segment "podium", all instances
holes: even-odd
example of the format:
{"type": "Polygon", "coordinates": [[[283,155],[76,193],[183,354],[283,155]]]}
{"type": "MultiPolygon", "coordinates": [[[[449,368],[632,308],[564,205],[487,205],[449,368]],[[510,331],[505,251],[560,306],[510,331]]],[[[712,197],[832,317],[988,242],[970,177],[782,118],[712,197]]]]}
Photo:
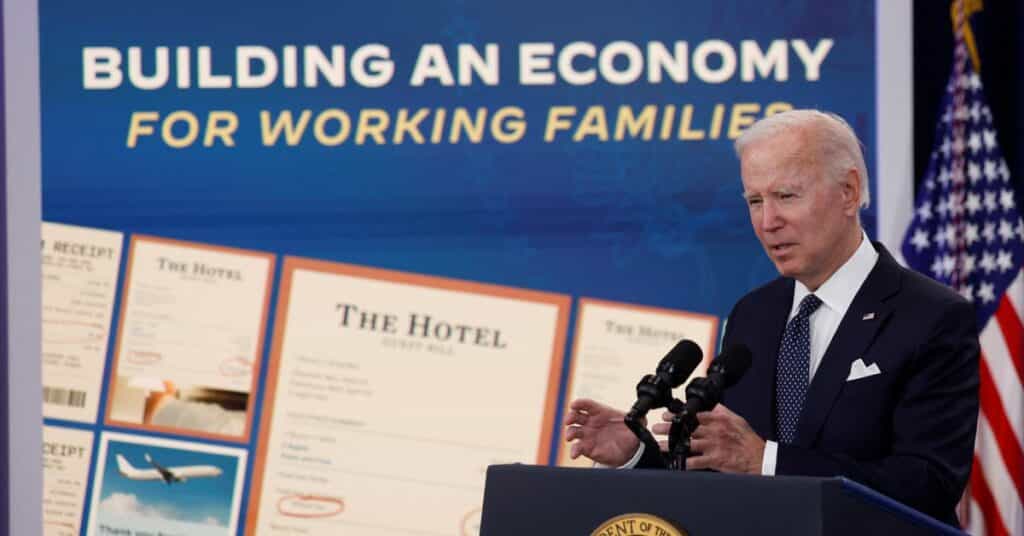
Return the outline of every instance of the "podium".
{"type": "Polygon", "coordinates": [[[911,535],[966,534],[848,479],[781,476],[770,477],[699,472],[564,468],[514,464],[489,466],[487,472],[480,536],[521,536],[525,534],[589,535],[602,526],[607,527],[600,535],[633,536],[663,536],[655,526],[643,531],[640,524],[614,526],[609,521],[626,514],[647,514],[668,522],[681,534],[690,536],[783,534],[794,536],[888,534],[911,535]]]}

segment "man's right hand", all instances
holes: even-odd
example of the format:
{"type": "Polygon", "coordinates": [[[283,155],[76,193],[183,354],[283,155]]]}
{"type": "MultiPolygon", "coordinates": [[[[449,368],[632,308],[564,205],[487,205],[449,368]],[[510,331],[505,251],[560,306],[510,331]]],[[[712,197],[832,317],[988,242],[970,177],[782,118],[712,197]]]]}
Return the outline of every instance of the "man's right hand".
{"type": "Polygon", "coordinates": [[[589,399],[581,398],[571,402],[565,422],[566,426],[565,437],[567,441],[576,441],[571,445],[570,456],[573,460],[582,455],[602,464],[614,467],[622,466],[633,457],[640,445],[639,439],[626,426],[623,419],[626,413],[589,399]]]}

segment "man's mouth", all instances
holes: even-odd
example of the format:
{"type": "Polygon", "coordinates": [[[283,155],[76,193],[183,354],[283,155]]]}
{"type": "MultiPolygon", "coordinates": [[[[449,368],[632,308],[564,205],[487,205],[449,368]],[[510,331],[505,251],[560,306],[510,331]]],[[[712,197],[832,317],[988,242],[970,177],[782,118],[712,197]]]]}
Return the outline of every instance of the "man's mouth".
{"type": "Polygon", "coordinates": [[[769,248],[772,254],[777,255],[784,255],[790,252],[796,245],[792,243],[783,243],[770,246],[769,248]]]}

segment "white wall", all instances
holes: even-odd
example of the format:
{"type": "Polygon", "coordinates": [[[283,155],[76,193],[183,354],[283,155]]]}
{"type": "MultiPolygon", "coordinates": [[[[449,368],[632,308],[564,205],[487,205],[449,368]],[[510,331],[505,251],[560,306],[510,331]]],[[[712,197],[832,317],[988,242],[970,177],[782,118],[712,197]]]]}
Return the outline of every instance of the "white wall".
{"type": "Polygon", "coordinates": [[[877,104],[877,196],[878,238],[898,260],[903,263],[900,247],[904,233],[912,217],[914,173],[913,149],[913,39],[912,0],[878,0],[876,4],[877,104]]]}
{"type": "Polygon", "coordinates": [[[7,308],[9,320],[6,333],[0,335],[7,338],[9,355],[7,400],[3,401],[9,424],[10,460],[5,460],[9,500],[10,526],[0,528],[0,533],[31,536],[42,533],[42,417],[40,349],[41,327],[40,223],[41,219],[38,39],[37,0],[3,0],[4,105],[6,117],[4,136],[6,143],[6,210],[8,299],[7,308]]]}

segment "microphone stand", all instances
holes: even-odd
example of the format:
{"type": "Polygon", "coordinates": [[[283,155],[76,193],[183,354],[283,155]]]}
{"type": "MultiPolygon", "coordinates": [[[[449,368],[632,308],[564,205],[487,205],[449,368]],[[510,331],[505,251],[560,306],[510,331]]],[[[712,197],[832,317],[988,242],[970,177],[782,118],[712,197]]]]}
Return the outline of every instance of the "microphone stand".
{"type": "MultiPolygon", "coordinates": [[[[688,403],[684,404],[679,403],[680,408],[675,411],[669,410],[675,412],[669,434],[669,452],[667,456],[667,465],[670,470],[686,471],[686,460],[691,453],[690,444],[691,434],[699,427],[699,422],[696,416],[698,401],[707,399],[707,378],[699,377],[693,379],[687,387],[686,392],[688,403]]],[[[672,402],[679,402],[677,399],[672,402]]]]}
{"type": "Polygon", "coordinates": [[[623,419],[626,425],[640,440],[644,445],[646,450],[652,450],[652,452],[659,452],[660,448],[653,436],[643,423],[643,415],[631,412],[623,419]]]}
{"type": "MultiPolygon", "coordinates": [[[[625,416],[624,421],[627,426],[638,438],[645,446],[645,450],[649,450],[652,452],[658,452],[664,465],[671,468],[671,459],[660,452],[660,447],[648,428],[644,425],[643,420],[646,412],[641,413],[633,409],[625,416]]],[[[684,411],[685,407],[684,403],[678,399],[672,398],[665,406],[671,413],[678,413],[684,411]]],[[[685,454],[682,459],[685,465],[685,454]]],[[[670,443],[672,439],[670,436],[670,443]]]]}
{"type": "Polygon", "coordinates": [[[686,471],[686,460],[690,454],[690,437],[692,433],[699,424],[696,419],[695,414],[687,408],[681,412],[676,414],[673,418],[669,435],[669,441],[668,468],[673,470],[686,471]]]}

